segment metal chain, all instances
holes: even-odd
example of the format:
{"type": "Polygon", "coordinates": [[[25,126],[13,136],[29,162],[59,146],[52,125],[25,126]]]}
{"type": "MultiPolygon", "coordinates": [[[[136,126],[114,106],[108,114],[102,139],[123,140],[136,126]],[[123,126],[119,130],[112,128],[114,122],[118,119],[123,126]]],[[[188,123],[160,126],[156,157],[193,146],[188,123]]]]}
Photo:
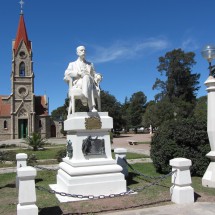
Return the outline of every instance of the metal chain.
{"type": "MultiPolygon", "coordinates": [[[[122,192],[117,194],[103,195],[97,195],[99,196],[91,195],[73,194],[66,193],[64,192],[60,192],[50,189],[45,188],[40,186],[36,186],[37,189],[41,191],[45,191],[51,194],[57,194],[61,196],[65,196],[70,197],[82,199],[101,199],[118,197],[128,195],[137,192],[139,192],[147,188],[155,185],[159,185],[159,183],[176,172],[177,170],[171,172],[165,175],[156,177],[149,176],[142,173],[135,169],[128,163],[126,159],[124,159],[124,160],[129,167],[135,172],[138,174],[147,178],[154,179],[159,179],[155,181],[154,181],[149,184],[145,185],[146,186],[136,188],[132,190],[130,190],[126,192],[122,192]]],[[[52,171],[59,170],[57,169],[53,169],[37,166],[33,166],[36,168],[44,170],[52,171]]]]}
{"type": "Polygon", "coordinates": [[[100,199],[111,198],[123,196],[131,194],[135,192],[136,191],[130,190],[126,192],[122,192],[118,194],[102,195],[95,196],[93,195],[89,195],[75,194],[71,194],[63,192],[59,192],[54,190],[45,188],[40,186],[36,186],[37,189],[41,191],[45,191],[50,193],[53,194],[58,194],[58,195],[70,197],[82,199],[100,199]]]}
{"type": "Polygon", "coordinates": [[[43,170],[52,171],[56,171],[60,168],[49,168],[38,166],[32,166],[32,167],[43,170]]]}
{"type": "Polygon", "coordinates": [[[169,173],[165,175],[161,176],[158,178],[156,179],[159,179],[155,181],[150,183],[150,184],[144,186],[139,188],[134,189],[133,191],[136,192],[141,191],[148,187],[154,186],[155,185],[159,185],[159,183],[168,177],[172,175],[176,172],[177,172],[177,170],[173,170],[175,171],[172,171],[169,173]]]}
{"type": "Polygon", "coordinates": [[[103,195],[93,196],[95,195],[87,195],[75,194],[71,194],[63,192],[59,192],[54,190],[45,188],[40,186],[36,186],[37,189],[41,191],[45,191],[50,193],[53,194],[58,194],[58,195],[70,197],[82,199],[101,199],[110,198],[119,197],[131,194],[137,192],[139,192],[147,188],[155,185],[159,185],[159,183],[168,177],[176,172],[178,170],[175,170],[163,176],[162,176],[157,180],[149,184],[142,187],[137,188],[132,190],[130,190],[126,192],[122,192],[117,194],[103,195]]]}
{"type": "MultiPolygon", "coordinates": [[[[146,175],[135,169],[129,164],[125,158],[123,158],[123,159],[130,169],[132,170],[139,175],[145,177],[145,178],[154,179],[159,179],[165,177],[163,176],[150,176],[146,175]]],[[[167,175],[169,175],[168,173],[167,175]]]]}

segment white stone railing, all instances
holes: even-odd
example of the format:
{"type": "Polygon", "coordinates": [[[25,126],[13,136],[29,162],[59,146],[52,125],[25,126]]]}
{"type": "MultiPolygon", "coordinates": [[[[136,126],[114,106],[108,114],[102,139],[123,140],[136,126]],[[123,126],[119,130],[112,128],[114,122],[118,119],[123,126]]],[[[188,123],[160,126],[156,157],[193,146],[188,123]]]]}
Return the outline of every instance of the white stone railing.
{"type": "Polygon", "coordinates": [[[27,154],[21,153],[16,155],[17,163],[17,168],[16,185],[19,190],[18,191],[18,200],[17,211],[17,215],[38,215],[38,208],[35,203],[36,203],[35,179],[37,173],[35,168],[28,166],[27,165],[27,154]]]}
{"type": "Polygon", "coordinates": [[[116,148],[115,150],[114,148],[115,157],[117,164],[121,166],[122,168],[122,172],[124,175],[126,179],[128,176],[128,170],[127,165],[124,159],[126,159],[126,157],[127,149],[123,148],[116,148]]]}
{"type": "MultiPolygon", "coordinates": [[[[18,196],[17,215],[38,215],[38,208],[36,204],[35,178],[37,173],[35,168],[26,165],[27,155],[23,153],[16,155],[17,161],[17,176],[18,184],[17,188],[19,189],[18,196]]],[[[183,158],[176,158],[169,161],[172,168],[173,173],[172,178],[172,186],[170,189],[171,201],[177,204],[188,204],[194,202],[194,190],[191,186],[192,182],[189,168],[190,168],[191,164],[191,160],[183,158]]],[[[127,165],[124,159],[126,159],[126,154],[127,150],[123,148],[118,148],[114,150],[117,163],[122,167],[122,171],[126,178],[128,176],[128,172],[127,165]]]]}
{"type": "Polygon", "coordinates": [[[170,164],[172,167],[172,171],[176,171],[172,176],[172,187],[170,188],[171,200],[173,202],[177,204],[181,204],[194,203],[194,190],[191,186],[192,183],[191,178],[190,169],[189,169],[192,163],[191,160],[183,158],[176,158],[171,160],[170,159],[170,164]]]}
{"type": "MultiPolygon", "coordinates": [[[[18,169],[22,167],[26,167],[27,165],[27,154],[23,153],[18,153],[17,155],[16,153],[17,167],[17,171],[18,173],[18,169]]],[[[19,188],[19,181],[17,175],[16,178],[16,188],[19,188]]]]}

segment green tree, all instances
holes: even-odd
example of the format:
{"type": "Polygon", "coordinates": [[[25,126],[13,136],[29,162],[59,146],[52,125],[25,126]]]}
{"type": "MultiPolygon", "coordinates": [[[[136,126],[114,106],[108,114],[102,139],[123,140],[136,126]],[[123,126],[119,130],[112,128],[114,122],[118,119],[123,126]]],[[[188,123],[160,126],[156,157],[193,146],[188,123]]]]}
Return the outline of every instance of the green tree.
{"type": "Polygon", "coordinates": [[[197,99],[194,111],[194,114],[195,118],[200,120],[206,123],[207,121],[207,96],[203,96],[197,99]]]}
{"type": "Polygon", "coordinates": [[[145,109],[145,105],[147,100],[147,98],[143,92],[140,91],[135,93],[131,96],[129,103],[129,105],[126,112],[127,112],[128,120],[128,124],[131,129],[131,127],[135,128],[135,132],[137,132],[137,128],[142,126],[143,123],[142,122],[143,114],[145,109]]]}
{"type": "Polygon", "coordinates": [[[152,101],[147,105],[146,110],[143,117],[144,125],[145,126],[149,127],[151,124],[153,128],[155,127],[159,127],[162,123],[168,120],[170,120],[177,116],[176,115],[176,112],[174,112],[175,106],[174,108],[174,104],[170,102],[168,98],[163,98],[162,100],[158,102],[154,102],[152,101]]]}
{"type": "Polygon", "coordinates": [[[169,160],[178,157],[183,157],[192,160],[191,172],[195,175],[203,175],[210,161],[205,155],[210,151],[210,147],[207,132],[207,128],[206,124],[201,121],[194,118],[181,118],[181,119],[166,121],[160,126],[158,130],[155,134],[152,139],[151,146],[151,156],[154,165],[157,171],[165,173],[171,171],[171,168],[169,164],[169,160]]]}
{"type": "Polygon", "coordinates": [[[200,74],[192,74],[191,71],[192,67],[196,63],[194,59],[195,55],[193,52],[188,52],[186,53],[180,49],[175,49],[171,51],[166,53],[164,57],[159,57],[159,64],[157,68],[161,75],[165,72],[166,80],[161,80],[157,78],[154,85],[153,84],[153,89],[160,90],[160,93],[156,95],[155,99],[160,100],[166,96],[170,99],[171,103],[175,98],[179,98],[187,102],[191,102],[195,101],[196,95],[197,90],[198,92],[199,86],[198,87],[199,82],[200,74]]]}
{"type": "Polygon", "coordinates": [[[192,103],[184,101],[180,98],[175,98],[173,103],[170,101],[168,97],[164,97],[161,101],[155,102],[152,101],[147,105],[146,110],[143,117],[144,125],[148,127],[150,125],[152,125],[153,129],[155,127],[159,127],[163,122],[174,119],[176,120],[182,118],[186,118],[193,115],[193,113],[194,103],[192,103]]]}
{"type": "Polygon", "coordinates": [[[67,110],[65,105],[61,106],[51,112],[51,115],[53,120],[62,120],[66,119],[67,114],[67,110]]]}
{"type": "Polygon", "coordinates": [[[145,112],[143,118],[143,126],[146,127],[150,127],[148,126],[152,125],[152,127],[157,127],[157,112],[156,103],[155,101],[151,101],[147,103],[146,106],[145,112]]]}
{"type": "Polygon", "coordinates": [[[129,131],[129,126],[130,128],[129,123],[129,119],[128,114],[127,114],[130,103],[128,100],[128,98],[126,97],[124,102],[121,107],[122,117],[123,121],[122,126],[125,130],[125,131],[129,131]]]}
{"type": "Polygon", "coordinates": [[[101,104],[102,102],[101,108],[103,112],[108,112],[109,114],[113,119],[113,128],[114,130],[121,129],[123,125],[123,121],[121,109],[121,104],[117,101],[115,97],[108,92],[102,90],[101,93],[101,104]]]}
{"type": "MultiPolygon", "coordinates": [[[[69,100],[70,99],[66,98],[65,101],[64,105],[59,107],[51,112],[51,116],[53,120],[58,121],[63,121],[67,119],[68,112],[69,100]]],[[[64,131],[64,124],[62,124],[62,128],[60,132],[64,135],[66,135],[66,131],[64,131]]]]}

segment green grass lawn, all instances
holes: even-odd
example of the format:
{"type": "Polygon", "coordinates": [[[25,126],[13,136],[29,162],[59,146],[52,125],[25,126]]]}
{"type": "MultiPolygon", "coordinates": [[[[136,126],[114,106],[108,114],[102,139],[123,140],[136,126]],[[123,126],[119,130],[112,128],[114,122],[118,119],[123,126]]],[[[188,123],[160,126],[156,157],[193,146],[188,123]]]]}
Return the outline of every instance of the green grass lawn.
{"type": "Polygon", "coordinates": [[[151,156],[142,154],[128,152],[126,154],[126,158],[129,159],[135,159],[148,158],[151,156]]]}
{"type": "Polygon", "coordinates": [[[151,142],[137,142],[137,144],[151,144],[151,142]]]}
{"type": "MultiPolygon", "coordinates": [[[[89,214],[93,214],[96,212],[109,210],[114,209],[138,207],[138,206],[145,207],[149,205],[154,206],[164,204],[171,204],[170,197],[169,189],[171,186],[171,178],[169,175],[165,180],[161,182],[156,186],[151,186],[144,189],[139,192],[135,195],[131,195],[123,197],[118,197],[113,199],[93,200],[76,202],[66,203],[59,203],[55,195],[44,191],[36,190],[37,196],[37,203],[36,203],[40,210],[40,215],[58,214],[62,214],[58,212],[60,211],[65,214],[70,214],[75,213],[79,214],[88,212],[89,214]]],[[[15,187],[15,173],[9,173],[0,175],[0,214],[5,214],[9,215],[16,214],[17,197],[18,195],[17,191],[15,187]]],[[[44,187],[49,189],[49,184],[55,184],[57,171],[38,171],[36,178],[36,185],[44,187]]],[[[130,189],[142,188],[145,186],[150,184],[153,180],[139,176],[129,170],[129,177],[127,180],[127,184],[130,189]]],[[[193,184],[192,185],[196,193],[199,193],[210,196],[215,196],[215,189],[209,188],[205,188],[201,186],[201,177],[192,177],[193,184]]],[[[160,174],[156,173],[155,169],[152,163],[138,163],[131,165],[136,169],[144,174],[152,176],[159,176],[160,174]]]]}
{"type": "Polygon", "coordinates": [[[11,152],[15,152],[15,154],[22,153],[26,153],[27,155],[34,154],[35,154],[38,160],[49,159],[53,159],[57,158],[55,157],[57,152],[62,149],[66,147],[64,146],[60,146],[62,147],[57,146],[59,147],[49,148],[51,147],[45,148],[45,150],[38,151],[34,151],[30,149],[20,149],[10,150],[11,152]]]}
{"type": "MultiPolygon", "coordinates": [[[[40,163],[39,161],[42,160],[52,159],[56,159],[56,155],[59,150],[65,149],[65,146],[62,146],[62,144],[60,148],[59,146],[55,148],[51,147],[51,148],[49,147],[44,150],[40,151],[33,151],[30,149],[16,149],[10,150],[10,152],[14,152],[16,154],[21,153],[25,153],[29,156],[31,154],[35,154],[37,158],[38,162],[40,163]]],[[[126,159],[133,159],[146,158],[150,157],[148,155],[133,153],[128,152],[126,157],[128,158],[126,159]]],[[[0,168],[7,167],[12,167],[16,166],[16,163],[0,163],[0,168]]],[[[46,162],[42,164],[55,164],[58,162],[54,161],[46,161],[46,162]]],[[[115,155],[113,151],[112,156],[114,159],[115,157],[115,155]]]]}
{"type": "Polygon", "coordinates": [[[31,154],[35,154],[38,160],[50,159],[54,159],[57,157],[55,157],[58,151],[66,147],[64,146],[60,147],[54,148],[46,148],[45,150],[39,151],[35,151],[29,150],[20,152],[20,150],[16,151],[19,153],[27,153],[28,155],[31,154]]]}

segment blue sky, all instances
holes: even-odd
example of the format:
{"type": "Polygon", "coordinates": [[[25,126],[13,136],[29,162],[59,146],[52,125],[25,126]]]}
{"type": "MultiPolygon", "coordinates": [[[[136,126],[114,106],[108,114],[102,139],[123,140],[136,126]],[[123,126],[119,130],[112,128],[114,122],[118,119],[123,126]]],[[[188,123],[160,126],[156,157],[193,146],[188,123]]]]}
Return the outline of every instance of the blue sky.
{"type": "MultiPolygon", "coordinates": [[[[143,91],[148,101],[152,100],[157,92],[152,90],[156,77],[161,77],[157,70],[158,58],[174,48],[181,48],[185,51],[192,51],[196,53],[195,59],[197,63],[193,68],[193,73],[201,73],[200,84],[201,88],[198,92],[198,96],[206,95],[204,83],[208,76],[207,63],[201,56],[201,48],[207,44],[215,44],[215,21],[214,14],[215,4],[214,0],[110,0],[63,0],[59,1],[55,0],[24,0],[24,16],[29,38],[33,44],[33,55],[35,79],[35,95],[48,94],[50,101],[50,112],[63,104],[67,94],[68,86],[63,80],[64,72],[69,62],[76,60],[76,47],[83,44],[87,50],[87,60],[93,62],[97,72],[102,73],[103,77],[101,88],[115,96],[118,101],[123,103],[127,95],[129,99],[134,92],[143,91]]],[[[20,8],[19,0],[7,0],[2,3],[0,17],[0,95],[9,95],[11,91],[10,75],[11,71],[12,47],[12,41],[16,36],[19,18],[20,8]]]]}

